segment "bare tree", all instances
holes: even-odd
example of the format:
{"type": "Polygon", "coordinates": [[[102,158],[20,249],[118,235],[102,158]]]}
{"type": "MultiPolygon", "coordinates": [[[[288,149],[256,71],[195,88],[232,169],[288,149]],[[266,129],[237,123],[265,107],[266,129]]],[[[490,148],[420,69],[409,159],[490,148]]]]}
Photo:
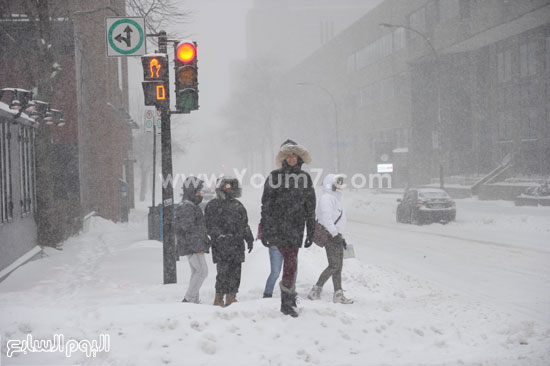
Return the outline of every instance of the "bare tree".
{"type": "MultiPolygon", "coordinates": [[[[148,32],[156,34],[158,31],[166,29],[173,25],[178,25],[181,30],[183,24],[187,24],[191,13],[190,11],[182,11],[181,2],[173,0],[127,0],[127,9],[128,15],[131,15],[145,17],[146,21],[146,28],[148,32]]],[[[172,36],[182,36],[182,34],[172,34],[172,36]]]]}

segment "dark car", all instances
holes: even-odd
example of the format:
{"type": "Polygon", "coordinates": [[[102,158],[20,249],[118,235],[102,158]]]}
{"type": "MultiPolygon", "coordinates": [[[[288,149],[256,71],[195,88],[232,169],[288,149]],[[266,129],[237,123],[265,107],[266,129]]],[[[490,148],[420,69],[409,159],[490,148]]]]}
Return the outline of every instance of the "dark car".
{"type": "Polygon", "coordinates": [[[424,223],[439,222],[445,222],[454,221],[456,217],[456,208],[455,203],[444,190],[433,188],[408,189],[404,195],[403,199],[396,199],[399,203],[396,212],[396,218],[397,222],[406,223],[411,223],[419,225],[424,223]]]}

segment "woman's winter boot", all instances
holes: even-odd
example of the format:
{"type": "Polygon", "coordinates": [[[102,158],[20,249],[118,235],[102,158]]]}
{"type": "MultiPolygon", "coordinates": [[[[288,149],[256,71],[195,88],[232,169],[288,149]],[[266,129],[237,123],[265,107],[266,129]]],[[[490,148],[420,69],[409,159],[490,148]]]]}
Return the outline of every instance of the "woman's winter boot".
{"type": "Polygon", "coordinates": [[[213,305],[218,306],[224,307],[222,306],[226,305],[224,303],[224,294],[222,293],[216,293],[213,305]]]}
{"type": "Polygon", "coordinates": [[[319,300],[321,295],[322,287],[315,285],[314,285],[311,290],[308,296],[308,299],[313,300],[319,300]]]}
{"type": "Polygon", "coordinates": [[[349,304],[353,304],[353,300],[346,298],[343,293],[343,290],[339,289],[341,290],[338,290],[334,293],[333,300],[334,303],[349,304]]]}
{"type": "Polygon", "coordinates": [[[225,306],[229,306],[231,304],[235,302],[237,302],[236,295],[236,293],[231,293],[226,295],[226,302],[225,306]]]}
{"type": "Polygon", "coordinates": [[[295,291],[294,285],[291,289],[286,288],[281,281],[280,285],[281,291],[281,312],[286,315],[289,315],[293,317],[297,317],[298,315],[296,308],[296,298],[297,294],[295,291]]]}

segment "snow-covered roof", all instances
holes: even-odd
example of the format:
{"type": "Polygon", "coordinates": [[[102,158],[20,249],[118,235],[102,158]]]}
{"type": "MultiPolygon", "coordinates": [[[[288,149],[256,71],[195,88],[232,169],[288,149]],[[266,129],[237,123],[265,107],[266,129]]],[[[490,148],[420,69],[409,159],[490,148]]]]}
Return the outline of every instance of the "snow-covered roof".
{"type": "MultiPolygon", "coordinates": [[[[10,109],[8,104],[1,102],[0,103],[0,118],[8,119],[13,120],[14,116],[17,115],[18,111],[10,109]]],[[[23,113],[22,112],[20,116],[14,120],[16,121],[14,122],[20,123],[25,125],[29,125],[33,127],[38,127],[39,124],[28,116],[27,114],[23,113]]]]}

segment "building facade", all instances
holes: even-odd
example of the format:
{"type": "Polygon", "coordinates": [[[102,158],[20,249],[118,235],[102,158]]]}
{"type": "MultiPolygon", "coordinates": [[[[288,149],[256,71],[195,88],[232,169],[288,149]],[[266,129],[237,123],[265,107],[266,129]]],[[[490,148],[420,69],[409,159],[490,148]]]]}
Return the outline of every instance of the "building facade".
{"type": "MultiPolygon", "coordinates": [[[[335,101],[336,108],[316,99],[299,97],[300,104],[309,103],[321,111],[315,120],[329,126],[334,124],[334,118],[322,118],[338,108],[335,132],[338,139],[329,145],[324,141],[316,141],[316,150],[325,151],[324,164],[330,165],[331,155],[339,154],[342,170],[347,173],[376,173],[378,163],[394,162],[394,185],[427,183],[442,172],[446,176],[476,176],[488,173],[508,154],[514,158],[517,175],[544,176],[550,174],[550,118],[549,107],[550,39],[550,2],[546,0],[531,1],[415,0],[408,1],[386,0],[294,68],[285,77],[285,86],[305,79],[329,91],[335,101]]],[[[289,119],[293,122],[309,120],[302,115],[289,119]]]]}
{"type": "MultiPolygon", "coordinates": [[[[317,49],[328,43],[347,27],[362,16],[381,0],[254,0],[253,5],[246,18],[246,59],[234,67],[235,80],[231,81],[234,88],[243,91],[243,97],[248,101],[247,108],[238,113],[242,115],[232,117],[231,125],[238,125],[243,130],[251,131],[255,138],[242,137],[242,143],[237,144],[238,153],[247,159],[247,167],[253,172],[266,172],[272,168],[274,156],[281,142],[292,136],[299,138],[297,134],[290,134],[278,129],[284,116],[274,94],[281,75],[301,62],[309,55],[317,49]],[[258,153],[249,154],[250,150],[258,153]]],[[[296,87],[294,84],[287,88],[291,94],[296,87]]]]}
{"type": "MultiPolygon", "coordinates": [[[[124,16],[125,1],[79,1],[57,0],[35,3],[2,1],[0,8],[0,88],[10,87],[32,90],[35,98],[49,102],[52,108],[61,109],[67,122],[64,127],[41,125],[36,128],[34,163],[36,167],[36,193],[30,204],[35,211],[33,215],[24,216],[26,221],[33,221],[36,228],[34,244],[54,246],[80,230],[83,217],[92,212],[110,220],[119,221],[127,216],[125,209],[133,206],[133,173],[132,128],[128,111],[127,63],[124,59],[107,57],[105,46],[105,16],[124,16]]],[[[18,246],[27,247],[20,241],[13,241],[4,233],[15,231],[24,236],[29,234],[23,231],[33,229],[27,224],[26,228],[14,222],[5,222],[11,229],[0,232],[0,250],[20,254],[18,246]]],[[[12,255],[4,257],[0,264],[0,269],[17,259],[12,255]]],[[[8,158],[2,153],[2,159],[8,158]]]]}

